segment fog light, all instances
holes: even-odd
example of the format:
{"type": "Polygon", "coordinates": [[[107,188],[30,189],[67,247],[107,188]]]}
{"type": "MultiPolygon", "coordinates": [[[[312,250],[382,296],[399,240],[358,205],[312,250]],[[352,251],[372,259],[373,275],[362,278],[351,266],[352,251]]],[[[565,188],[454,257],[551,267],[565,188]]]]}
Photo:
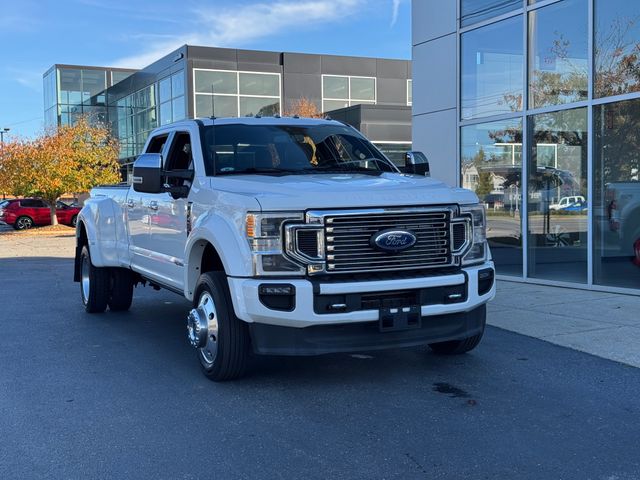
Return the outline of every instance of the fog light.
{"type": "Polygon", "coordinates": [[[259,299],[262,304],[268,308],[274,310],[287,311],[291,311],[295,309],[295,287],[290,284],[261,284],[259,287],[259,299]]]}
{"type": "Polygon", "coordinates": [[[492,289],[494,281],[494,270],[489,268],[490,269],[483,269],[478,272],[478,295],[484,295],[492,289]]]}
{"type": "Polygon", "coordinates": [[[271,285],[260,285],[259,289],[261,295],[293,295],[295,292],[295,287],[290,284],[275,284],[271,285]]]}

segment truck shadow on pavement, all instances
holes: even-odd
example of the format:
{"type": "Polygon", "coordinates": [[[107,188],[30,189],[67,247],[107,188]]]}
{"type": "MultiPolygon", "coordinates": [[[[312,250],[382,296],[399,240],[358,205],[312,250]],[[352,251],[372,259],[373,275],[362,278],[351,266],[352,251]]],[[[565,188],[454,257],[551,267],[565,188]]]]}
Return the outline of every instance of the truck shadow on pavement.
{"type": "MultiPolygon", "coordinates": [[[[49,360],[75,358],[77,369],[86,363],[106,375],[115,363],[121,367],[120,373],[135,371],[141,374],[155,375],[159,366],[168,373],[207,383],[207,379],[201,375],[195,351],[189,345],[186,338],[186,316],[191,306],[190,302],[176,294],[164,290],[156,291],[149,287],[136,286],[132,308],[126,312],[85,313],[80,299],[79,284],[73,282],[73,260],[68,258],[40,257],[0,258],[0,269],[5,275],[6,306],[0,313],[0,336],[10,349],[22,344],[24,326],[10,319],[28,317],[32,328],[43,333],[49,360]],[[102,358],[108,358],[111,364],[100,364],[102,358]]],[[[439,357],[431,354],[426,347],[302,357],[253,356],[248,374],[240,383],[282,382],[290,387],[311,382],[362,384],[384,382],[397,375],[412,375],[441,378],[443,367],[471,369],[482,367],[483,359],[473,354],[460,357],[439,357]]]]}

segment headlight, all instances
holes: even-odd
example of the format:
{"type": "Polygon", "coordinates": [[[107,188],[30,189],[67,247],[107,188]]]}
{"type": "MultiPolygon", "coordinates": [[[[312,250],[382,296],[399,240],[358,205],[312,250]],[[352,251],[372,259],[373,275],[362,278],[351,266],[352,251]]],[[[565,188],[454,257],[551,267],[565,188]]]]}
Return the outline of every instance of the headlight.
{"type": "Polygon", "coordinates": [[[255,275],[295,275],[304,273],[304,268],[292,262],[283,256],[283,224],[288,221],[301,221],[304,217],[301,212],[280,212],[276,213],[251,213],[247,214],[245,223],[247,240],[252,251],[255,275]]]}
{"type": "Polygon", "coordinates": [[[468,265],[482,263],[487,259],[486,223],[485,209],[483,205],[477,204],[469,206],[461,206],[461,215],[471,215],[473,232],[472,237],[472,246],[468,252],[464,257],[462,261],[462,265],[468,265]]]}

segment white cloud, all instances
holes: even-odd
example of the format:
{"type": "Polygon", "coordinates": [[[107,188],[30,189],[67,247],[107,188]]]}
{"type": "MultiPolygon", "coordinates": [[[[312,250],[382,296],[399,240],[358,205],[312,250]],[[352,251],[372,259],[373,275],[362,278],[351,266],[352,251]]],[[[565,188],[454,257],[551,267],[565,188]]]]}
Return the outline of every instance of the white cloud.
{"type": "Polygon", "coordinates": [[[340,21],[356,13],[365,0],[279,0],[272,2],[263,2],[248,4],[238,8],[203,7],[195,10],[184,18],[194,18],[185,25],[185,33],[168,36],[149,35],[140,42],[148,45],[141,53],[116,60],[115,66],[142,68],[180,46],[186,44],[225,47],[238,47],[249,42],[275,35],[285,31],[308,31],[324,24],[340,21]]]}
{"type": "Polygon", "coordinates": [[[36,92],[41,92],[43,87],[42,70],[35,70],[12,67],[7,67],[5,70],[15,82],[36,92]]]}
{"type": "Polygon", "coordinates": [[[398,17],[400,5],[402,1],[403,0],[392,0],[392,13],[391,26],[393,26],[396,24],[398,17]]]}

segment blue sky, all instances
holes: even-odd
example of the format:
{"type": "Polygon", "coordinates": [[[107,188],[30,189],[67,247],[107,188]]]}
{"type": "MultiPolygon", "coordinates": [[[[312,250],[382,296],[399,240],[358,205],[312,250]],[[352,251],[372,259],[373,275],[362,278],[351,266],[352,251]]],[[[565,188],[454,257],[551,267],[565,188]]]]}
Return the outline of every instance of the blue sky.
{"type": "Polygon", "coordinates": [[[0,128],[11,127],[10,135],[31,136],[41,132],[43,120],[42,75],[53,63],[127,67],[140,68],[182,44],[188,44],[265,50],[369,56],[409,59],[411,55],[410,22],[410,0],[154,0],[0,0],[0,128]]]}

